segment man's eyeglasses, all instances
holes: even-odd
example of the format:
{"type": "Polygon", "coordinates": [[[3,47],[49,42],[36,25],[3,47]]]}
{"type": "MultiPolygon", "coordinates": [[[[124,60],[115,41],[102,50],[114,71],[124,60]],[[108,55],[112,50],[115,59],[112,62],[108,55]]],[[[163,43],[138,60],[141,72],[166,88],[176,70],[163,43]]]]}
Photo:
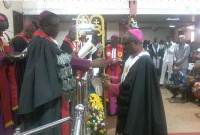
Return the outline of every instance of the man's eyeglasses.
{"type": "Polygon", "coordinates": [[[111,40],[119,40],[119,38],[111,38],[111,40]]]}
{"type": "Polygon", "coordinates": [[[132,40],[126,43],[123,43],[124,46],[126,46],[130,44],[131,42],[135,42],[135,40],[132,40]]]}

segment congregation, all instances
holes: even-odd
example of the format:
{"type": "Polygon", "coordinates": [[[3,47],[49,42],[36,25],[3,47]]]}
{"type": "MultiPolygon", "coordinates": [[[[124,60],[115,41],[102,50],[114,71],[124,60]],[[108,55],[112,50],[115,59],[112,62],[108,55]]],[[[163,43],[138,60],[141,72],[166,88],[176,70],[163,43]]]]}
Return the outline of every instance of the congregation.
{"type": "MultiPolygon", "coordinates": [[[[122,37],[117,34],[112,35],[105,48],[103,48],[102,43],[99,36],[95,35],[91,41],[97,49],[94,53],[83,58],[78,58],[78,51],[87,43],[86,32],[82,33],[77,46],[76,24],[71,26],[63,41],[62,45],[59,45],[55,39],[60,31],[60,23],[58,15],[52,12],[46,10],[41,12],[38,18],[39,28],[31,23],[25,23],[22,31],[12,39],[7,35],[5,31],[9,26],[9,20],[4,14],[0,13],[0,112],[0,134],[5,135],[13,135],[18,126],[22,126],[21,132],[27,131],[66,117],[71,116],[71,109],[75,86],[75,79],[76,75],[83,76],[84,72],[90,71],[93,68],[100,68],[99,72],[96,76],[101,77],[101,83],[105,92],[107,115],[117,115],[116,134],[121,135],[167,135],[167,128],[164,109],[160,89],[164,87],[172,93],[172,99],[181,94],[181,100],[188,102],[194,102],[197,100],[200,107],[200,44],[192,43],[186,40],[183,34],[179,34],[179,42],[175,43],[170,35],[159,41],[156,36],[153,42],[143,39],[143,32],[137,28],[130,27],[122,37]],[[104,67],[106,74],[102,73],[104,67]],[[105,52],[105,58],[103,58],[103,52],[105,52]]],[[[50,129],[52,135],[69,135],[70,124],[64,124],[60,127],[50,129]]]]}

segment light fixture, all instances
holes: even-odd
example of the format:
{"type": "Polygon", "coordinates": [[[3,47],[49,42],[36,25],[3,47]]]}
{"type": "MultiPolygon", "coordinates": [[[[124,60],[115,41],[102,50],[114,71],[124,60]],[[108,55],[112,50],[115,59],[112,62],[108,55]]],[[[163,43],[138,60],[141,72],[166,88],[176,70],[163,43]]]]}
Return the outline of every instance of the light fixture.
{"type": "Polygon", "coordinates": [[[195,26],[193,25],[189,26],[186,28],[193,30],[195,29],[195,26]]]}
{"type": "Polygon", "coordinates": [[[81,29],[82,28],[90,28],[90,25],[88,24],[78,24],[77,27],[81,29]]]}
{"type": "Polygon", "coordinates": [[[173,28],[175,27],[175,25],[171,25],[168,27],[173,28]]]}
{"type": "Polygon", "coordinates": [[[93,31],[90,29],[84,29],[86,30],[82,30],[85,31],[93,31]]]}
{"type": "Polygon", "coordinates": [[[172,21],[176,21],[180,19],[178,18],[167,18],[166,20],[172,21]]]}

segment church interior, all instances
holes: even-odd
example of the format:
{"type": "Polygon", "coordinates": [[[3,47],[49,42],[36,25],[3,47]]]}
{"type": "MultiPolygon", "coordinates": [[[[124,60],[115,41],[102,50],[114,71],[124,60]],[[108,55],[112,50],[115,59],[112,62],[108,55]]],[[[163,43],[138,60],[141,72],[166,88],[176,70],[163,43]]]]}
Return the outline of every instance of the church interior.
{"type": "MultiPolygon", "coordinates": [[[[9,23],[9,28],[3,31],[9,36],[11,40],[21,32],[25,24],[30,23],[38,30],[40,24],[38,20],[40,13],[46,10],[52,12],[58,16],[59,20],[59,33],[55,39],[59,48],[62,48],[62,44],[72,28],[72,26],[76,26],[76,47],[78,51],[78,56],[84,59],[90,58],[90,61],[94,59],[92,54],[101,53],[98,57],[107,59],[110,54],[106,49],[112,42],[112,38],[119,38],[118,43],[123,46],[123,37],[126,32],[133,28],[140,29],[143,34],[143,39],[142,44],[145,51],[149,52],[150,48],[154,43],[158,44],[160,49],[164,48],[162,56],[155,56],[160,58],[160,62],[155,64],[158,79],[162,78],[161,77],[165,52],[169,36],[175,44],[179,45],[180,35],[184,35],[184,40],[190,47],[190,51],[187,58],[188,62],[188,67],[185,76],[186,80],[195,64],[199,66],[197,70],[200,73],[200,65],[196,64],[200,59],[193,59],[200,50],[200,1],[196,0],[108,0],[2,0],[0,3],[0,13],[4,14],[7,18],[9,23]],[[88,48],[78,50],[77,47],[81,40],[77,36],[81,37],[81,35],[85,35],[85,42],[80,45],[82,48],[85,43],[88,48]],[[90,49],[95,46],[94,50],[90,49]]],[[[71,135],[116,135],[117,112],[111,113],[111,99],[116,105],[117,99],[106,98],[106,93],[101,83],[101,80],[98,75],[106,72],[108,74],[106,69],[92,68],[92,76],[89,71],[84,73],[79,73],[83,76],[75,76],[76,80],[75,87],[75,97],[72,97],[69,112],[67,119],[61,119],[49,125],[38,127],[38,129],[32,129],[27,131],[23,130],[23,118],[20,118],[21,123],[14,127],[12,135],[21,135],[38,134],[42,131],[46,131],[46,135],[71,135]],[[57,126],[61,126],[68,123],[69,132],[53,134],[47,130],[57,126]]],[[[162,98],[166,120],[167,130],[168,135],[200,135],[200,83],[193,87],[186,84],[187,89],[191,91],[193,99],[187,99],[187,95],[183,101],[180,93],[176,94],[176,98],[172,97],[172,92],[165,86],[170,82],[168,76],[169,66],[164,73],[164,82],[160,83],[160,80],[157,82],[159,86],[162,98]],[[197,88],[197,93],[194,92],[194,87],[197,88]]],[[[119,62],[122,66],[121,60],[115,57],[115,63],[119,62]]],[[[10,135],[3,132],[2,128],[0,128],[2,135],[10,135]]],[[[120,56],[124,56],[123,52],[116,52],[120,56]]],[[[4,96],[1,91],[0,98],[4,96]]],[[[160,134],[147,134],[150,135],[162,135],[160,134]]],[[[139,85],[145,85],[142,81],[139,85]]],[[[0,106],[1,108],[3,103],[1,100],[0,106]]],[[[146,135],[144,134],[135,134],[138,135],[146,135]]],[[[112,75],[112,67],[110,73],[112,75]]],[[[158,48],[151,50],[155,51],[158,48]]]]}

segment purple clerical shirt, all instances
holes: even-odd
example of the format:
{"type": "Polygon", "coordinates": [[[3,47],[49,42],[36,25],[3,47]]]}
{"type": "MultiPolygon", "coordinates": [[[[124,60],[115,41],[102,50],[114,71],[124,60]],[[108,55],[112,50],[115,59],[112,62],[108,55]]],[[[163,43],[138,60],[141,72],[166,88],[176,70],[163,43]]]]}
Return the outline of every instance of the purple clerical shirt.
{"type": "Polygon", "coordinates": [[[120,84],[121,77],[113,76],[111,78],[111,83],[113,83],[109,85],[109,89],[111,97],[118,97],[119,95],[119,87],[121,83],[120,84]]]}
{"type": "Polygon", "coordinates": [[[77,70],[88,71],[90,66],[90,62],[91,64],[90,60],[83,59],[76,57],[73,56],[70,62],[70,64],[72,68],[77,70]]]}

